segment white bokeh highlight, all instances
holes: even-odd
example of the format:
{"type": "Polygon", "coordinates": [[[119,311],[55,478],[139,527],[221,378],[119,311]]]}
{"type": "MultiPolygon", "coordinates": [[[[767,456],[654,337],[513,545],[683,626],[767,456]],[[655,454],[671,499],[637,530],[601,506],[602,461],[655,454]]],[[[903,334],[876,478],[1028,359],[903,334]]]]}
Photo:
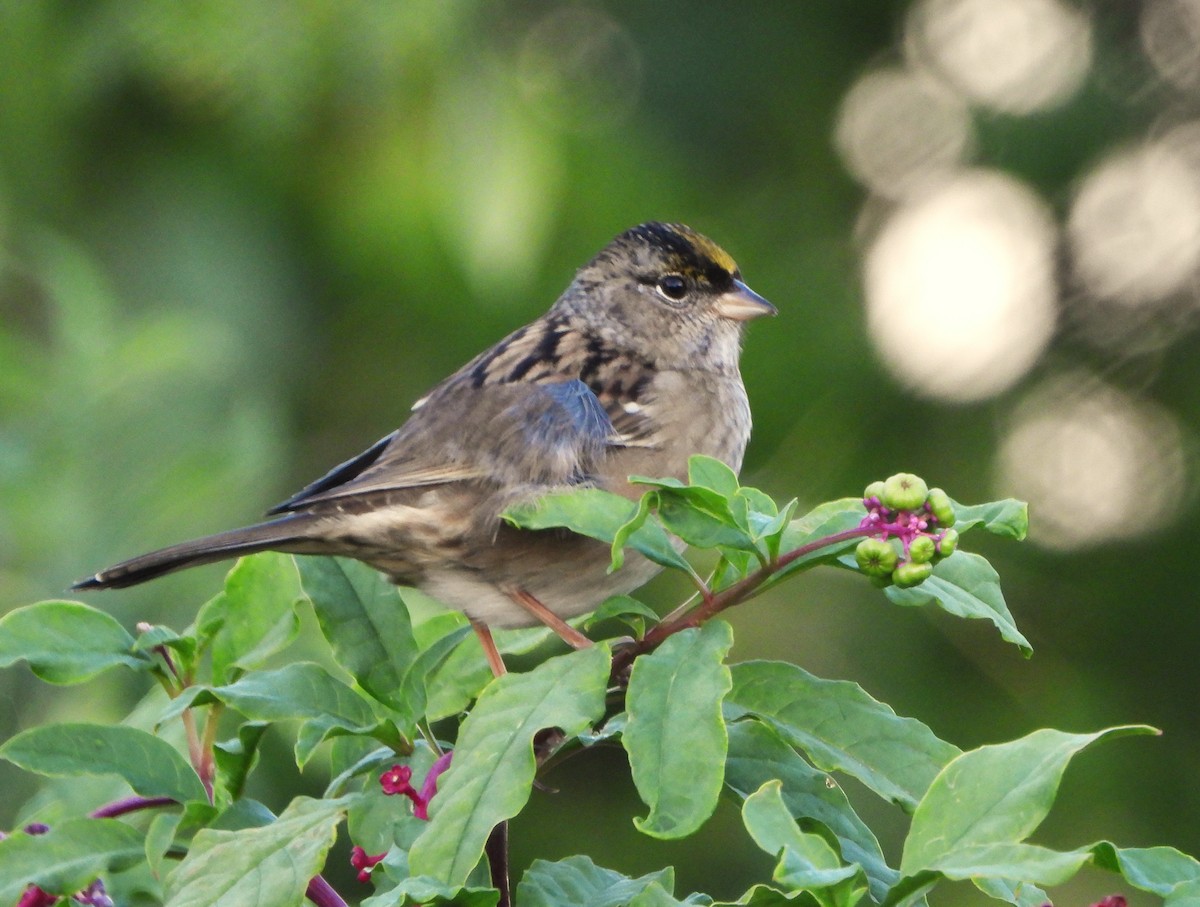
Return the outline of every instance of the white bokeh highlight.
{"type": "Polygon", "coordinates": [[[887,67],[870,72],[856,81],[842,103],[835,133],[835,142],[846,166],[857,179],[880,196],[898,198],[917,190],[931,179],[961,165],[973,145],[973,130],[968,106],[962,98],[926,74],[901,67],[887,67]]]}
{"type": "Polygon", "coordinates": [[[976,104],[1009,114],[1026,114],[1050,109],[1066,101],[1081,85],[1092,64],[1091,22],[1079,9],[1060,0],[921,0],[909,13],[906,30],[906,52],[914,66],[929,66],[976,104]]]}
{"type": "Polygon", "coordinates": [[[1178,89],[1190,92],[1200,89],[1200,0],[1147,0],[1142,9],[1139,31],[1144,52],[1162,78],[1178,89]]]}
{"type": "Polygon", "coordinates": [[[1041,199],[1022,183],[997,171],[966,171],[898,209],[881,230],[867,254],[864,272],[869,334],[884,363],[902,383],[925,396],[956,402],[984,400],[1009,388],[1033,366],[1052,337],[1056,321],[1055,251],[1057,239],[1056,226],[1041,199]]]}
{"type": "Polygon", "coordinates": [[[1070,209],[1067,226],[1074,279],[1088,293],[1102,299],[1133,305],[1159,302],[1184,288],[1200,266],[1200,176],[1178,134],[1109,156],[1083,178],[1070,209]]]}
{"type": "Polygon", "coordinates": [[[1174,416],[1159,405],[1108,386],[1086,373],[1070,373],[1046,382],[1019,406],[998,451],[996,486],[1004,493],[1030,502],[1031,541],[1059,550],[1080,549],[1137,537],[1172,522],[1182,506],[1188,483],[1186,454],[1181,430],[1174,416]]]}

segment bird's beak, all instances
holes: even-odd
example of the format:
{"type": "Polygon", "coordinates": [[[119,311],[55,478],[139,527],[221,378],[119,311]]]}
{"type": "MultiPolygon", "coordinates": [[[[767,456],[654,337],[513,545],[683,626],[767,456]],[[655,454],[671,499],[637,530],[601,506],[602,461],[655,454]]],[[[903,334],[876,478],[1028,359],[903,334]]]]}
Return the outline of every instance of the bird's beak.
{"type": "Polygon", "coordinates": [[[718,297],[715,308],[719,316],[736,321],[746,321],[764,316],[777,314],[777,310],[772,304],[752,290],[740,280],[734,279],[732,289],[718,297]]]}

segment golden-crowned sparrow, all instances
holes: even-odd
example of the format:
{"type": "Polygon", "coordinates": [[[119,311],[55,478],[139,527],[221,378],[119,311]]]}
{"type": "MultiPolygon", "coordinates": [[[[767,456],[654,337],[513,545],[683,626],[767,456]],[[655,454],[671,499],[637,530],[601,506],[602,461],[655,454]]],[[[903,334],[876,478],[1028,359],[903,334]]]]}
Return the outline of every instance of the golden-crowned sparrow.
{"type": "Polygon", "coordinates": [[[776,311],[743,283],[734,260],[709,239],[682,225],[647,223],[621,233],[582,269],[547,313],[480,354],[418,401],[403,426],[270,511],[270,521],[189,541],[122,562],[76,584],[76,589],[123,588],[186,567],[265,550],[354,557],[468,615],[489,647],[486,625],[509,627],[546,623],[575,646],[587,640],[563,622],[647,581],[659,567],[632,554],[622,569],[610,575],[608,545],[569,533],[520,531],[501,523],[500,513],[511,504],[571,486],[594,485],[636,498],[640,490],[626,482],[630,474],[685,477],[689,455],[708,454],[739,470],[752,423],[739,367],[741,323],[776,311]]]}

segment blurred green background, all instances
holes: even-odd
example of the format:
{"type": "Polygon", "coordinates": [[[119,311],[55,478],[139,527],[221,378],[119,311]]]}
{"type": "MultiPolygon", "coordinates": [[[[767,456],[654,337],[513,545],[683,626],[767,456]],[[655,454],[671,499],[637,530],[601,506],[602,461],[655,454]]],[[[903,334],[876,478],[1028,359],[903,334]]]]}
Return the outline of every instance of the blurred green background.
{"type": "MultiPolygon", "coordinates": [[[[823,676],[849,679],[964,748],[1014,738],[1043,725],[1078,731],[1127,722],[1154,723],[1164,736],[1111,743],[1076,760],[1039,842],[1071,848],[1106,836],[1122,846],[1165,844],[1200,853],[1197,698],[1200,621],[1193,567],[1200,359],[1194,327],[1200,247],[1200,71],[1197,3],[1033,0],[778,3],[324,2],[29,2],[0,6],[0,608],[61,596],[72,579],[153,546],[243,523],[401,423],[414,399],[476,352],[545,310],[580,265],[621,229],[647,219],[684,221],[722,243],[781,317],[749,327],[742,367],[756,419],[744,480],[809,507],[901,469],[917,471],[962,501],[1025,496],[1041,534],[1023,545],[969,539],[998,566],[1012,612],[1036,651],[1029,662],[985,625],[892,607],[864,581],[813,574],[735,612],[736,658],[788,658],[823,676]]],[[[515,863],[581,851],[628,874],[676,863],[678,888],[731,896],[770,871],[726,806],[696,840],[667,846],[637,835],[629,819],[640,809],[613,753],[569,762],[512,830],[515,863]]],[[[47,689],[20,667],[0,674],[0,737],[52,718],[118,719],[141,691],[120,675],[74,690],[47,689]]],[[[186,625],[223,574],[214,566],[90,600],[121,618],[186,625]]],[[[895,861],[906,821],[890,807],[857,798],[895,861]]],[[[9,825],[34,780],[0,765],[0,825],[9,825]]],[[[1115,878],[1086,873],[1058,903],[1088,903],[1119,887],[1115,878]]],[[[292,777],[279,741],[280,789],[255,792],[277,809],[292,777]]],[[[683,590],[660,580],[647,595],[668,608],[683,590]]],[[[971,899],[960,887],[939,903],[971,899]]]]}

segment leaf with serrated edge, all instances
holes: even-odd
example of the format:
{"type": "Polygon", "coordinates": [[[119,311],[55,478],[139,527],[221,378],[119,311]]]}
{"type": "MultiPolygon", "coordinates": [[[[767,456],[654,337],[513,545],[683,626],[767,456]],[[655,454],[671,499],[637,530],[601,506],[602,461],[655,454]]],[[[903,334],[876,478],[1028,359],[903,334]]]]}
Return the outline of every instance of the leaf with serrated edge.
{"type": "Polygon", "coordinates": [[[251,903],[258,907],[295,907],[301,903],[309,881],[322,869],[327,854],[335,839],[337,826],[343,820],[351,798],[329,801],[299,797],[270,825],[233,832],[205,829],[197,833],[186,857],[167,877],[165,907],[213,907],[217,905],[251,903]]]}
{"type": "Polygon", "coordinates": [[[560,727],[569,738],[585,729],[602,716],[611,655],[602,644],[548,660],[526,674],[506,674],[487,686],[461,728],[452,766],[442,777],[439,793],[431,802],[431,822],[409,852],[413,875],[429,875],[452,885],[463,884],[481,856],[488,835],[496,824],[517,814],[529,798],[535,772],[533,737],[541,728],[560,727]]]}
{"type": "Polygon", "coordinates": [[[82,603],[67,601],[45,601],[16,609],[0,618],[0,669],[21,660],[26,660],[36,676],[50,683],[71,684],[85,681],[112,667],[123,666],[146,671],[154,665],[151,659],[134,652],[135,640],[111,615],[82,603]]]}
{"type": "Polygon", "coordinates": [[[971,552],[958,551],[934,567],[933,575],[917,586],[906,589],[890,586],[885,589],[885,595],[894,603],[905,606],[923,606],[932,603],[955,616],[989,620],[997,627],[1003,639],[1018,646],[1026,657],[1032,654],[1032,647],[1017,628],[1001,592],[998,575],[985,558],[971,552]]]}
{"type": "Polygon", "coordinates": [[[30,771],[49,776],[70,776],[115,774],[124,779],[137,794],[146,797],[169,797],[180,802],[206,799],[206,792],[195,771],[178,751],[165,741],[138,728],[78,723],[43,725],[29,729],[8,740],[0,749],[0,756],[30,771]]]}
{"type": "Polygon", "coordinates": [[[727,697],[727,720],[749,712],[768,723],[787,741],[805,752],[815,765],[827,771],[842,771],[855,777],[879,795],[912,810],[942,767],[960,752],[956,747],[936,737],[925,725],[915,719],[898,717],[892,709],[874,699],[853,682],[820,679],[793,665],[781,662],[753,661],[732,666],[733,687],[727,697]]]}
{"type": "Polygon", "coordinates": [[[1036,829],[1050,809],[1066,766],[1076,753],[1099,739],[1156,732],[1146,726],[1123,726],[1088,734],[1072,734],[1045,728],[1013,742],[985,746],[959,755],[939,773],[914,813],[901,862],[901,872],[907,875],[926,869],[938,869],[942,859],[952,858],[957,850],[981,845],[1019,843],[1036,829]]]}
{"type": "Polygon", "coordinates": [[[641,832],[660,838],[678,838],[692,833],[713,813],[721,788],[728,739],[721,711],[721,701],[730,688],[730,673],[723,661],[733,641],[732,630],[726,622],[713,619],[700,628],[684,630],[671,636],[656,650],[635,660],[626,696],[628,719],[621,741],[629,756],[632,778],[643,801],[651,808],[648,817],[634,821],[641,832]]]}

